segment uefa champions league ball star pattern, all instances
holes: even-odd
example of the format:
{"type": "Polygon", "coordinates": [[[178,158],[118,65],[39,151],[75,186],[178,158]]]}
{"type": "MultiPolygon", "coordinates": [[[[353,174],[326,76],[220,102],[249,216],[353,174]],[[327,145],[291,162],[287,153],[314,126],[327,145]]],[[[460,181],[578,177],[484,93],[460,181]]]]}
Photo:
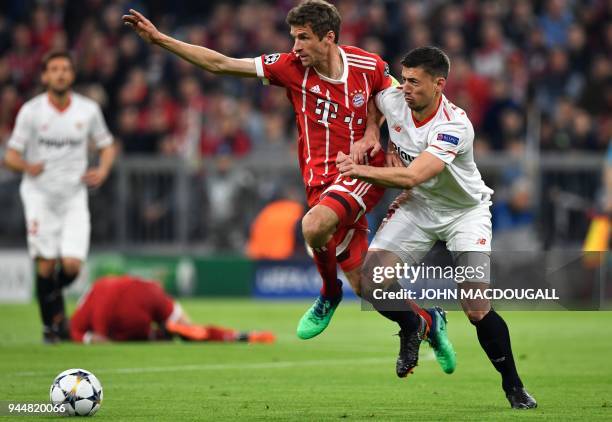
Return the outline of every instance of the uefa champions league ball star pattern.
{"type": "Polygon", "coordinates": [[[73,416],[92,416],[97,412],[101,405],[103,397],[103,391],[100,381],[89,371],[82,369],[69,369],[59,374],[53,382],[50,388],[50,399],[53,405],[64,405],[66,414],[73,416]]]}

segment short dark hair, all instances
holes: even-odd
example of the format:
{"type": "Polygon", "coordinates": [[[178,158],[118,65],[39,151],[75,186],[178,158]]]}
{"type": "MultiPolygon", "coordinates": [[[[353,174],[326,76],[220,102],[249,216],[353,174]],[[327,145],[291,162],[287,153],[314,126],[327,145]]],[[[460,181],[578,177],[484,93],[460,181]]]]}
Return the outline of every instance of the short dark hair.
{"type": "Polygon", "coordinates": [[[447,55],[439,48],[431,46],[419,47],[412,50],[407,54],[404,57],[401,62],[404,67],[411,68],[422,67],[430,76],[448,78],[450,67],[450,61],[447,55]]]}
{"type": "Polygon", "coordinates": [[[45,54],[42,60],[42,71],[46,70],[49,62],[54,59],[59,58],[64,58],[68,60],[73,70],[75,70],[74,61],[71,55],[68,51],[64,50],[55,50],[45,54]]]}
{"type": "Polygon", "coordinates": [[[301,3],[290,10],[286,19],[286,23],[291,26],[304,26],[309,25],[314,33],[321,39],[330,31],[333,31],[335,35],[335,43],[337,44],[339,40],[339,34],[341,23],[341,16],[335,6],[323,0],[306,0],[301,3]]]}

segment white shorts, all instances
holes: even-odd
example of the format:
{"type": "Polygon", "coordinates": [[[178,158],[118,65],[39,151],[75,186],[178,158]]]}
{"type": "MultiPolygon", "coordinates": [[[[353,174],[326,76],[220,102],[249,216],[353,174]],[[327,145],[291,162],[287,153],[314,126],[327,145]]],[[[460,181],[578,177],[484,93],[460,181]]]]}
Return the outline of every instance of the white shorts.
{"type": "Polygon", "coordinates": [[[394,252],[405,262],[412,264],[421,262],[425,256],[438,240],[446,242],[447,248],[456,258],[459,252],[484,252],[488,255],[491,250],[492,228],[491,224],[490,201],[470,208],[441,211],[433,209],[420,200],[413,197],[401,205],[376,234],[369,249],[380,249],[394,252]]]}
{"type": "Polygon", "coordinates": [[[21,185],[20,192],[25,214],[29,255],[33,258],[39,257],[49,259],[64,257],[77,258],[83,261],[87,257],[90,239],[90,216],[88,206],[87,189],[81,189],[71,196],[63,197],[58,197],[40,192],[34,188],[21,185]]]}

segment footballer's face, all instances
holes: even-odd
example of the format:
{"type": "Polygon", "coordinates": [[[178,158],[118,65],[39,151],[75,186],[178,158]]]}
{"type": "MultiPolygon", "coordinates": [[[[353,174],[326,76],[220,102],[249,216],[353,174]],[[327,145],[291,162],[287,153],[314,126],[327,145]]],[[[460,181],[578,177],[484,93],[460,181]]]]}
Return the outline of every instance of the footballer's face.
{"type": "Polygon", "coordinates": [[[333,47],[335,36],[333,31],[329,31],[321,40],[312,30],[309,24],[302,26],[291,26],[290,33],[294,40],[293,50],[298,56],[303,66],[308,67],[315,66],[327,57],[329,50],[333,47]]]}
{"type": "Polygon", "coordinates": [[[47,87],[50,90],[55,94],[62,95],[68,91],[74,81],[74,72],[71,61],[64,57],[57,57],[48,61],[45,69],[42,74],[42,81],[47,87]]]}
{"type": "Polygon", "coordinates": [[[402,83],[401,88],[406,102],[411,109],[416,112],[422,111],[428,107],[436,100],[443,90],[446,80],[445,78],[433,76],[427,72],[421,67],[402,67],[402,83]]]}

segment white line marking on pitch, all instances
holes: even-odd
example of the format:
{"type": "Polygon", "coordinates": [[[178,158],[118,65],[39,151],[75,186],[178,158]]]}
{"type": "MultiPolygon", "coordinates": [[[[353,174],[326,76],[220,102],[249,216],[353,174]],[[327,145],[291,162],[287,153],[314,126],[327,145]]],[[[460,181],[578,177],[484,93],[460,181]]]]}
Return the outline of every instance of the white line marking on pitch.
{"type": "MultiPolygon", "coordinates": [[[[121,374],[144,373],[152,373],[182,371],[194,371],[221,370],[234,369],[238,370],[249,369],[279,369],[304,366],[337,365],[371,364],[392,362],[392,357],[386,358],[341,359],[319,360],[289,361],[250,363],[207,364],[193,365],[164,366],[154,367],[128,368],[96,369],[95,374],[121,374]]],[[[50,374],[48,372],[38,371],[30,371],[26,372],[19,372],[14,375],[18,376],[45,376],[50,374]]],[[[433,359],[433,354],[427,353],[419,359],[428,361],[433,359]]]]}

